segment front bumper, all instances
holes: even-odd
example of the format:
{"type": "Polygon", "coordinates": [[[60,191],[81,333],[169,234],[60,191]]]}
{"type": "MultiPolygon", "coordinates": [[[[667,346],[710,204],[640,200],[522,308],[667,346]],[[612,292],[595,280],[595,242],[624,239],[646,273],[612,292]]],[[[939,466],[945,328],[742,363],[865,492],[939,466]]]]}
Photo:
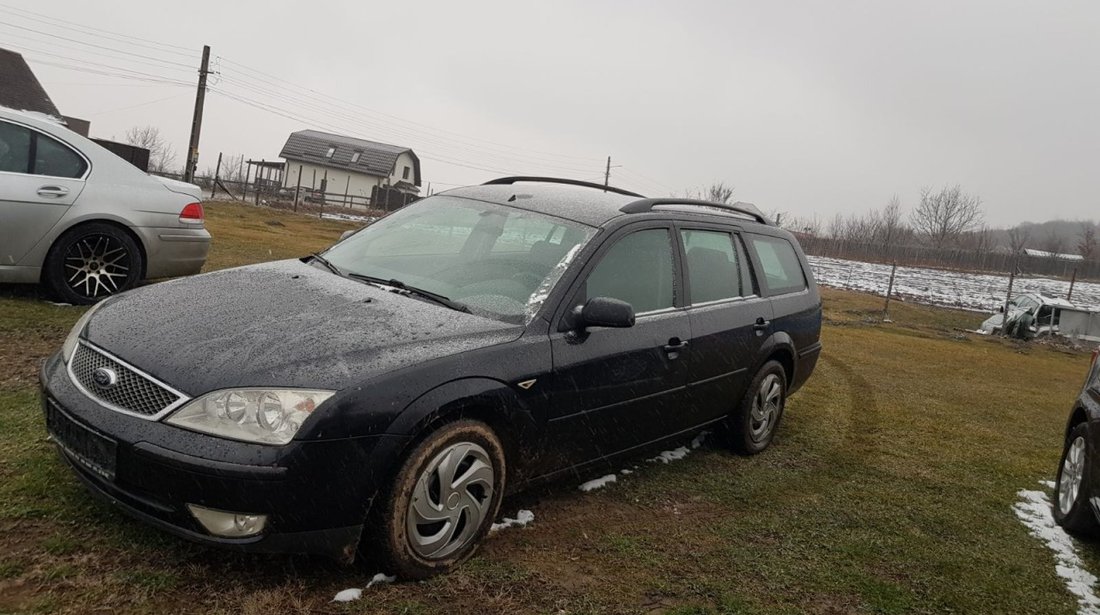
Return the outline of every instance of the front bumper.
{"type": "Polygon", "coordinates": [[[208,231],[203,228],[171,228],[139,227],[132,229],[139,235],[146,250],[146,279],[152,279],[190,275],[199,273],[206,260],[211,244],[211,237],[208,231]]]}
{"type": "Polygon", "coordinates": [[[372,499],[388,476],[389,467],[407,441],[405,437],[379,436],[318,441],[295,441],[281,447],[248,444],[200,434],[107,409],[78,390],[71,381],[58,354],[44,364],[41,374],[43,409],[52,408],[53,421],[70,421],[111,443],[111,471],[100,470],[77,451],[59,444],[59,453],[90,492],[132,516],[184,538],[205,544],[247,551],[318,554],[344,561],[352,561],[372,499]],[[256,536],[230,539],[209,534],[194,518],[185,506],[189,503],[219,510],[269,515],[264,532],[256,536]]]}

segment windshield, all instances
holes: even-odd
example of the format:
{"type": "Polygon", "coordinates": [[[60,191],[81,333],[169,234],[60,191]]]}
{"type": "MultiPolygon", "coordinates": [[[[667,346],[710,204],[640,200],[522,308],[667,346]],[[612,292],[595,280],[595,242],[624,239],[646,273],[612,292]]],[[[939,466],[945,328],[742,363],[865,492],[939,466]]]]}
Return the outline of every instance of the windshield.
{"type": "Polygon", "coordinates": [[[594,229],[574,222],[536,213],[473,200],[439,195],[416,202],[376,222],[325,252],[323,256],[345,274],[397,281],[406,287],[423,290],[463,304],[473,313],[515,323],[529,323],[580,248],[592,236],[594,229]]]}

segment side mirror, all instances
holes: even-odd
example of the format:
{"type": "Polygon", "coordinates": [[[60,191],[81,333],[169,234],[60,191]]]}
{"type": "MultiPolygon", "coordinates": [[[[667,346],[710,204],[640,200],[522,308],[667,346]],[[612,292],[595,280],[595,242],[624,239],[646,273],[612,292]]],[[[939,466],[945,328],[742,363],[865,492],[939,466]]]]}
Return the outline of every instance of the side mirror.
{"type": "Polygon", "coordinates": [[[585,305],[576,307],[573,314],[573,321],[576,328],[582,330],[588,327],[602,327],[625,328],[632,327],[635,323],[635,316],[633,308],[629,303],[616,299],[605,297],[595,297],[588,300],[585,305]]]}
{"type": "Polygon", "coordinates": [[[342,233],[340,237],[339,241],[342,241],[346,239],[352,235],[357,231],[353,229],[350,230],[347,230],[342,233]]]}

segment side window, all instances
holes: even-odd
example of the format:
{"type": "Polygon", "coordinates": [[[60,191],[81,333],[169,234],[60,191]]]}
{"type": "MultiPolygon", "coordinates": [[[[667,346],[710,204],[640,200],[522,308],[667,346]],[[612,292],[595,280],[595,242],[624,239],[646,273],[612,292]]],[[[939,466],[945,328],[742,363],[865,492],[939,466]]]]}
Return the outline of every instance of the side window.
{"type": "Polygon", "coordinates": [[[43,134],[36,134],[37,146],[35,156],[34,174],[68,178],[80,178],[86,169],[86,162],[70,148],[43,134]]]}
{"type": "Polygon", "coordinates": [[[32,134],[30,130],[20,126],[0,121],[0,171],[20,173],[30,173],[30,154],[32,134]]]}
{"type": "Polygon", "coordinates": [[[760,262],[770,294],[781,294],[799,291],[806,288],[807,284],[802,268],[792,245],[784,239],[757,235],[749,235],[749,241],[760,262]]]}
{"type": "Polygon", "coordinates": [[[735,245],[731,234],[719,231],[683,229],[681,235],[686,255],[691,303],[697,304],[752,294],[751,281],[743,277],[741,262],[744,260],[735,245]]]}
{"type": "Polygon", "coordinates": [[[670,232],[666,229],[649,229],[632,233],[618,240],[604,255],[589,275],[586,284],[586,298],[602,296],[618,299],[631,304],[636,314],[674,307],[673,245],[670,232]]]}

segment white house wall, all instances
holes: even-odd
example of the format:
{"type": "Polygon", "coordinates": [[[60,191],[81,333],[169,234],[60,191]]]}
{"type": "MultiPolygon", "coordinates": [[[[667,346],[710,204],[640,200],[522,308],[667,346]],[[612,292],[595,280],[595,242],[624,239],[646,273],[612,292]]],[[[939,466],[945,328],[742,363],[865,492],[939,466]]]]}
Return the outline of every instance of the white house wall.
{"type": "Polygon", "coordinates": [[[327,176],[326,192],[330,195],[329,200],[335,199],[334,195],[344,195],[346,189],[348,194],[363,197],[370,197],[374,187],[384,183],[385,178],[361,173],[351,172],[341,169],[329,168],[302,162],[287,161],[283,184],[285,188],[294,189],[298,184],[299,167],[301,169],[302,189],[320,190],[323,179],[327,176]]]}
{"type": "Polygon", "coordinates": [[[395,163],[394,168],[391,173],[390,180],[391,185],[395,184],[403,180],[404,167],[409,167],[409,175],[406,181],[409,183],[415,183],[415,166],[412,157],[407,153],[400,154],[395,163]]]}

